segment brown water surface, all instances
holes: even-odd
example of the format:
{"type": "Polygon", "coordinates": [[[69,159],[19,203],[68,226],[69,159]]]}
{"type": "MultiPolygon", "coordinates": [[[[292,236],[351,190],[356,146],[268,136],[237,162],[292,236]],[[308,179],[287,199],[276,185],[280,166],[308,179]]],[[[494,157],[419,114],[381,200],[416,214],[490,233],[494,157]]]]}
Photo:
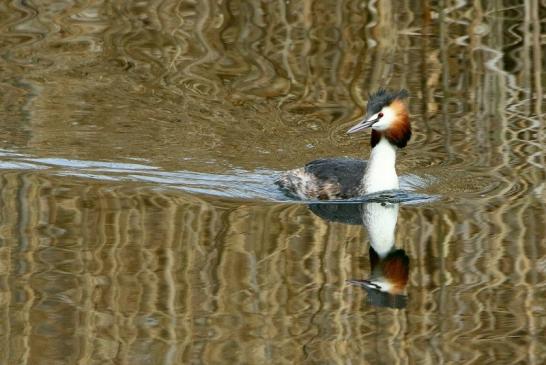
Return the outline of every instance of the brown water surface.
{"type": "Polygon", "coordinates": [[[546,159],[545,94],[546,3],[540,0],[444,1],[294,1],[36,1],[8,0],[0,2],[0,364],[446,364],[544,364],[546,357],[546,159]],[[368,133],[348,137],[345,132],[364,112],[368,93],[382,86],[409,89],[414,138],[399,154],[398,169],[411,193],[401,196],[405,202],[418,192],[420,199],[400,206],[395,244],[410,257],[407,304],[400,309],[374,305],[366,291],[345,281],[367,278],[371,272],[368,235],[359,222],[327,221],[302,204],[287,200],[271,184],[276,172],[325,156],[368,156],[368,133]]]}

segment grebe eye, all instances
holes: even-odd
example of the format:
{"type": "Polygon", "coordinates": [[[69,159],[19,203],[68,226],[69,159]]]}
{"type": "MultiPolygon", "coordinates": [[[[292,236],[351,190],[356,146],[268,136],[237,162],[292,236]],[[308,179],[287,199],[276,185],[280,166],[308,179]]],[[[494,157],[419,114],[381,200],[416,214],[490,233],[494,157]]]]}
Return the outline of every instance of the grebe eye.
{"type": "Polygon", "coordinates": [[[385,115],[381,112],[379,113],[378,114],[378,118],[381,118],[385,115]]]}

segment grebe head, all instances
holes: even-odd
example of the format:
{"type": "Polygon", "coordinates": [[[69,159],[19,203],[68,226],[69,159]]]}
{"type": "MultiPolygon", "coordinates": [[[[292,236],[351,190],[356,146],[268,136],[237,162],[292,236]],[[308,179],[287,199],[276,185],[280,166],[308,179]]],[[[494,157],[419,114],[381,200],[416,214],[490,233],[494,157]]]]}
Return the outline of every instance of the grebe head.
{"type": "Polygon", "coordinates": [[[411,127],[409,121],[409,115],[407,107],[404,101],[409,95],[405,88],[397,91],[390,91],[381,88],[369,96],[367,107],[367,113],[364,119],[347,131],[347,133],[354,133],[368,128],[372,128],[372,147],[376,145],[382,137],[388,138],[389,142],[401,148],[405,147],[411,136],[411,127]]]}

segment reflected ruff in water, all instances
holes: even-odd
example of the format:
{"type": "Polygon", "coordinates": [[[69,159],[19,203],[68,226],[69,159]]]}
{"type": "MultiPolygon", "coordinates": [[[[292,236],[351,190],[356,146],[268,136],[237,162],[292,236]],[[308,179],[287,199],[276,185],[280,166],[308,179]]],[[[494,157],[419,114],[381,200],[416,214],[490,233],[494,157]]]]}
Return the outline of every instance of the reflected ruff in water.
{"type": "Polygon", "coordinates": [[[387,363],[431,364],[449,363],[542,364],[546,350],[544,330],[546,300],[545,155],[543,36],[544,1],[514,0],[473,2],[393,0],[376,1],[191,1],[131,2],[114,0],[106,2],[3,1],[0,9],[0,364],[202,364],[387,363]],[[379,87],[406,88],[413,97],[409,105],[414,129],[411,144],[399,152],[398,173],[416,182],[418,192],[442,196],[442,200],[401,208],[394,240],[410,259],[406,309],[396,310],[367,305],[367,294],[345,281],[373,273],[363,228],[321,220],[303,205],[263,201],[276,191],[271,183],[274,171],[283,171],[321,156],[363,156],[362,144],[347,139],[345,132],[363,112],[365,95],[379,87]],[[177,182],[196,194],[191,195],[169,188],[177,182]]]}

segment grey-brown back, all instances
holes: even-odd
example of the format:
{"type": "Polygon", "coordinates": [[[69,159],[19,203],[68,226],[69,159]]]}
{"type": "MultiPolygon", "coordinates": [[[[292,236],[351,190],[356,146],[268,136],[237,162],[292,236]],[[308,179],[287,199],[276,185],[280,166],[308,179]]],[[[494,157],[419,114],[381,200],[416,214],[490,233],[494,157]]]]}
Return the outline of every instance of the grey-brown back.
{"type": "Polygon", "coordinates": [[[361,196],[362,188],[362,180],[365,172],[367,161],[350,158],[328,158],[326,159],[320,159],[312,161],[305,165],[305,171],[310,174],[314,175],[319,181],[323,182],[336,183],[339,187],[339,198],[344,199],[361,196]]]}
{"type": "Polygon", "coordinates": [[[276,182],[287,194],[304,199],[346,199],[360,196],[362,189],[362,180],[366,167],[366,161],[349,158],[328,158],[311,161],[302,168],[288,171],[282,174],[276,182]]]}

